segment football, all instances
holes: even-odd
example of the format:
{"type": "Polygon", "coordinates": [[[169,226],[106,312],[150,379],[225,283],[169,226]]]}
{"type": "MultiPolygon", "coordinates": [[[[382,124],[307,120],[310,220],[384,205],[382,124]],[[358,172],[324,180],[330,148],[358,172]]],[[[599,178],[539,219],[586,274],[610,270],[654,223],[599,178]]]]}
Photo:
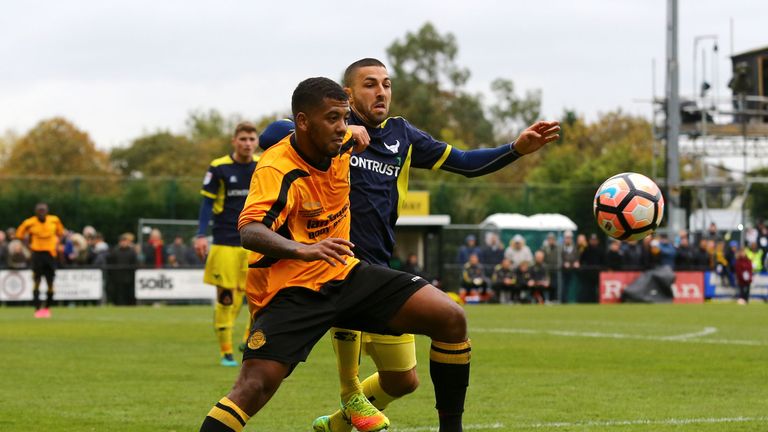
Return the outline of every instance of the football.
{"type": "Polygon", "coordinates": [[[598,189],[593,201],[593,211],[598,225],[609,236],[619,240],[640,240],[655,231],[660,225],[664,210],[664,199],[658,186],[649,178],[641,174],[630,172],[626,172],[611,177],[604,182],[598,189]]]}

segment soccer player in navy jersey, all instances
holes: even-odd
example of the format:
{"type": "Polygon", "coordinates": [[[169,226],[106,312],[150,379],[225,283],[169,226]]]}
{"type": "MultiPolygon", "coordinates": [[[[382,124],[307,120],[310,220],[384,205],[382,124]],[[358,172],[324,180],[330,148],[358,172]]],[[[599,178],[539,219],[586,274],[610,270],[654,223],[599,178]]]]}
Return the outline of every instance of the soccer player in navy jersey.
{"type": "Polygon", "coordinates": [[[254,154],[258,141],[257,129],[250,122],[242,122],[236,126],[232,140],[233,152],[212,161],[205,175],[201,191],[202,199],[197,237],[195,241],[195,250],[198,256],[205,261],[204,283],[216,286],[217,292],[214,316],[214,328],[218,339],[222,366],[239,366],[233,355],[232,330],[245,296],[246,276],[248,265],[248,251],[241,247],[237,221],[248,194],[250,182],[258,159],[254,154]],[[209,249],[207,237],[208,225],[213,218],[213,244],[209,249]]]}
{"type": "MultiPolygon", "coordinates": [[[[348,125],[365,126],[371,141],[365,151],[351,156],[351,234],[355,256],[370,263],[387,266],[394,249],[394,227],[399,215],[399,205],[406,197],[409,168],[440,169],[471,177],[481,176],[496,171],[558,139],[559,122],[540,121],[525,129],[515,141],[496,148],[463,151],[436,139],[415,127],[402,117],[389,117],[392,83],[386,68],[378,59],[366,58],[351,64],[344,73],[344,89],[350,96],[351,114],[348,125]]],[[[315,432],[351,432],[350,418],[366,418],[362,415],[350,416],[346,400],[359,400],[353,396],[362,392],[375,407],[382,410],[394,400],[414,391],[418,387],[414,335],[393,336],[364,333],[349,329],[333,328],[331,332],[339,370],[342,408],[331,415],[319,417],[313,424],[315,432]],[[361,348],[375,361],[377,372],[360,382],[357,374],[361,348]]],[[[467,381],[454,383],[458,390],[444,393],[449,397],[438,398],[436,405],[443,424],[460,424],[467,381]]],[[[270,124],[260,136],[260,147],[267,148],[291,132],[293,123],[286,118],[270,124]]],[[[379,416],[374,410],[365,409],[369,416],[379,416]]],[[[436,361],[431,354],[430,365],[436,361]]],[[[353,424],[360,431],[362,425],[353,424]]]]}

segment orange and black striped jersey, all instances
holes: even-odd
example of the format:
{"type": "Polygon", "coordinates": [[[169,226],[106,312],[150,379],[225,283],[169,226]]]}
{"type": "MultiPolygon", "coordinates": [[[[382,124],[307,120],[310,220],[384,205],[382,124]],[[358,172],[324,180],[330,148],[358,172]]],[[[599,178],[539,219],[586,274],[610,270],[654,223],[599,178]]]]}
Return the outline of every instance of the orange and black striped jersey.
{"type": "MultiPolygon", "coordinates": [[[[261,222],[272,230],[299,243],[312,244],[327,238],[338,238],[349,239],[350,224],[349,183],[350,155],[347,151],[332,159],[326,171],[313,166],[302,158],[295,146],[295,135],[290,135],[263,153],[252,179],[249,193],[238,223],[239,229],[252,222],[261,222]]],[[[299,260],[285,259],[275,260],[254,252],[249,261],[251,268],[270,266],[267,286],[251,286],[250,277],[247,284],[247,290],[259,290],[263,306],[281,289],[296,286],[318,291],[327,281],[344,279],[357,262],[356,258],[346,257],[346,265],[338,264],[334,267],[323,261],[306,262],[299,260]]]]}
{"type": "Polygon", "coordinates": [[[62,223],[58,217],[53,215],[47,215],[42,223],[36,215],[27,219],[17,228],[16,234],[18,238],[23,240],[29,234],[29,246],[32,251],[45,251],[50,252],[53,257],[57,256],[57,247],[59,243],[59,238],[64,234],[64,228],[62,223]]]}

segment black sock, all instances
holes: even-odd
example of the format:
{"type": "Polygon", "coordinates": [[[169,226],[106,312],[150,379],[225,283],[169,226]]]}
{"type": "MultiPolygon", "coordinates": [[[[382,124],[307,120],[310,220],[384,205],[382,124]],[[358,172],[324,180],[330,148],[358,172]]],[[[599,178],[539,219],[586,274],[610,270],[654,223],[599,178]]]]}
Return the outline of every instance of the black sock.
{"type": "Polygon", "coordinates": [[[462,432],[462,417],[467,387],[469,383],[471,348],[469,341],[451,344],[436,341],[432,341],[430,353],[430,373],[435,389],[436,408],[438,411],[440,426],[439,432],[462,432]]]}

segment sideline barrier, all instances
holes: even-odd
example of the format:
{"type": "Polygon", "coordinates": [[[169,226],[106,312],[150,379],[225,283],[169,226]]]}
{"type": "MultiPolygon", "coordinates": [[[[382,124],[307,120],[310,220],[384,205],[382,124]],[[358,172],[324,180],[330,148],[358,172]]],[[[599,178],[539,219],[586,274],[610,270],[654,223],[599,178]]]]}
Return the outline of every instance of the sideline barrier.
{"type": "Polygon", "coordinates": [[[216,296],[216,288],[203,282],[204,269],[138,269],[135,273],[135,297],[137,301],[146,300],[207,300],[214,301],[216,296]]]}
{"type": "MultiPolygon", "coordinates": [[[[732,299],[737,297],[738,293],[737,289],[729,284],[724,284],[721,276],[714,272],[706,272],[705,277],[705,294],[706,298],[723,299],[732,299]]],[[[753,280],[750,291],[750,299],[768,299],[768,274],[761,273],[753,275],[753,280]]]]}
{"type": "MultiPolygon", "coordinates": [[[[674,298],[673,303],[704,303],[705,290],[704,279],[705,273],[698,271],[675,271],[676,279],[672,286],[674,298]]],[[[620,303],[623,290],[630,284],[636,280],[642,273],[637,271],[629,272],[618,271],[620,272],[600,272],[599,297],[600,304],[620,303]]]]}
{"type": "MultiPolygon", "coordinates": [[[[103,273],[101,269],[58,269],[56,273],[56,277],[54,281],[54,301],[100,301],[103,297],[103,273]]],[[[6,302],[29,301],[33,300],[33,282],[31,270],[0,270],[0,301],[6,302]]],[[[40,287],[41,295],[44,300],[47,289],[47,283],[43,280],[40,287]]]]}

